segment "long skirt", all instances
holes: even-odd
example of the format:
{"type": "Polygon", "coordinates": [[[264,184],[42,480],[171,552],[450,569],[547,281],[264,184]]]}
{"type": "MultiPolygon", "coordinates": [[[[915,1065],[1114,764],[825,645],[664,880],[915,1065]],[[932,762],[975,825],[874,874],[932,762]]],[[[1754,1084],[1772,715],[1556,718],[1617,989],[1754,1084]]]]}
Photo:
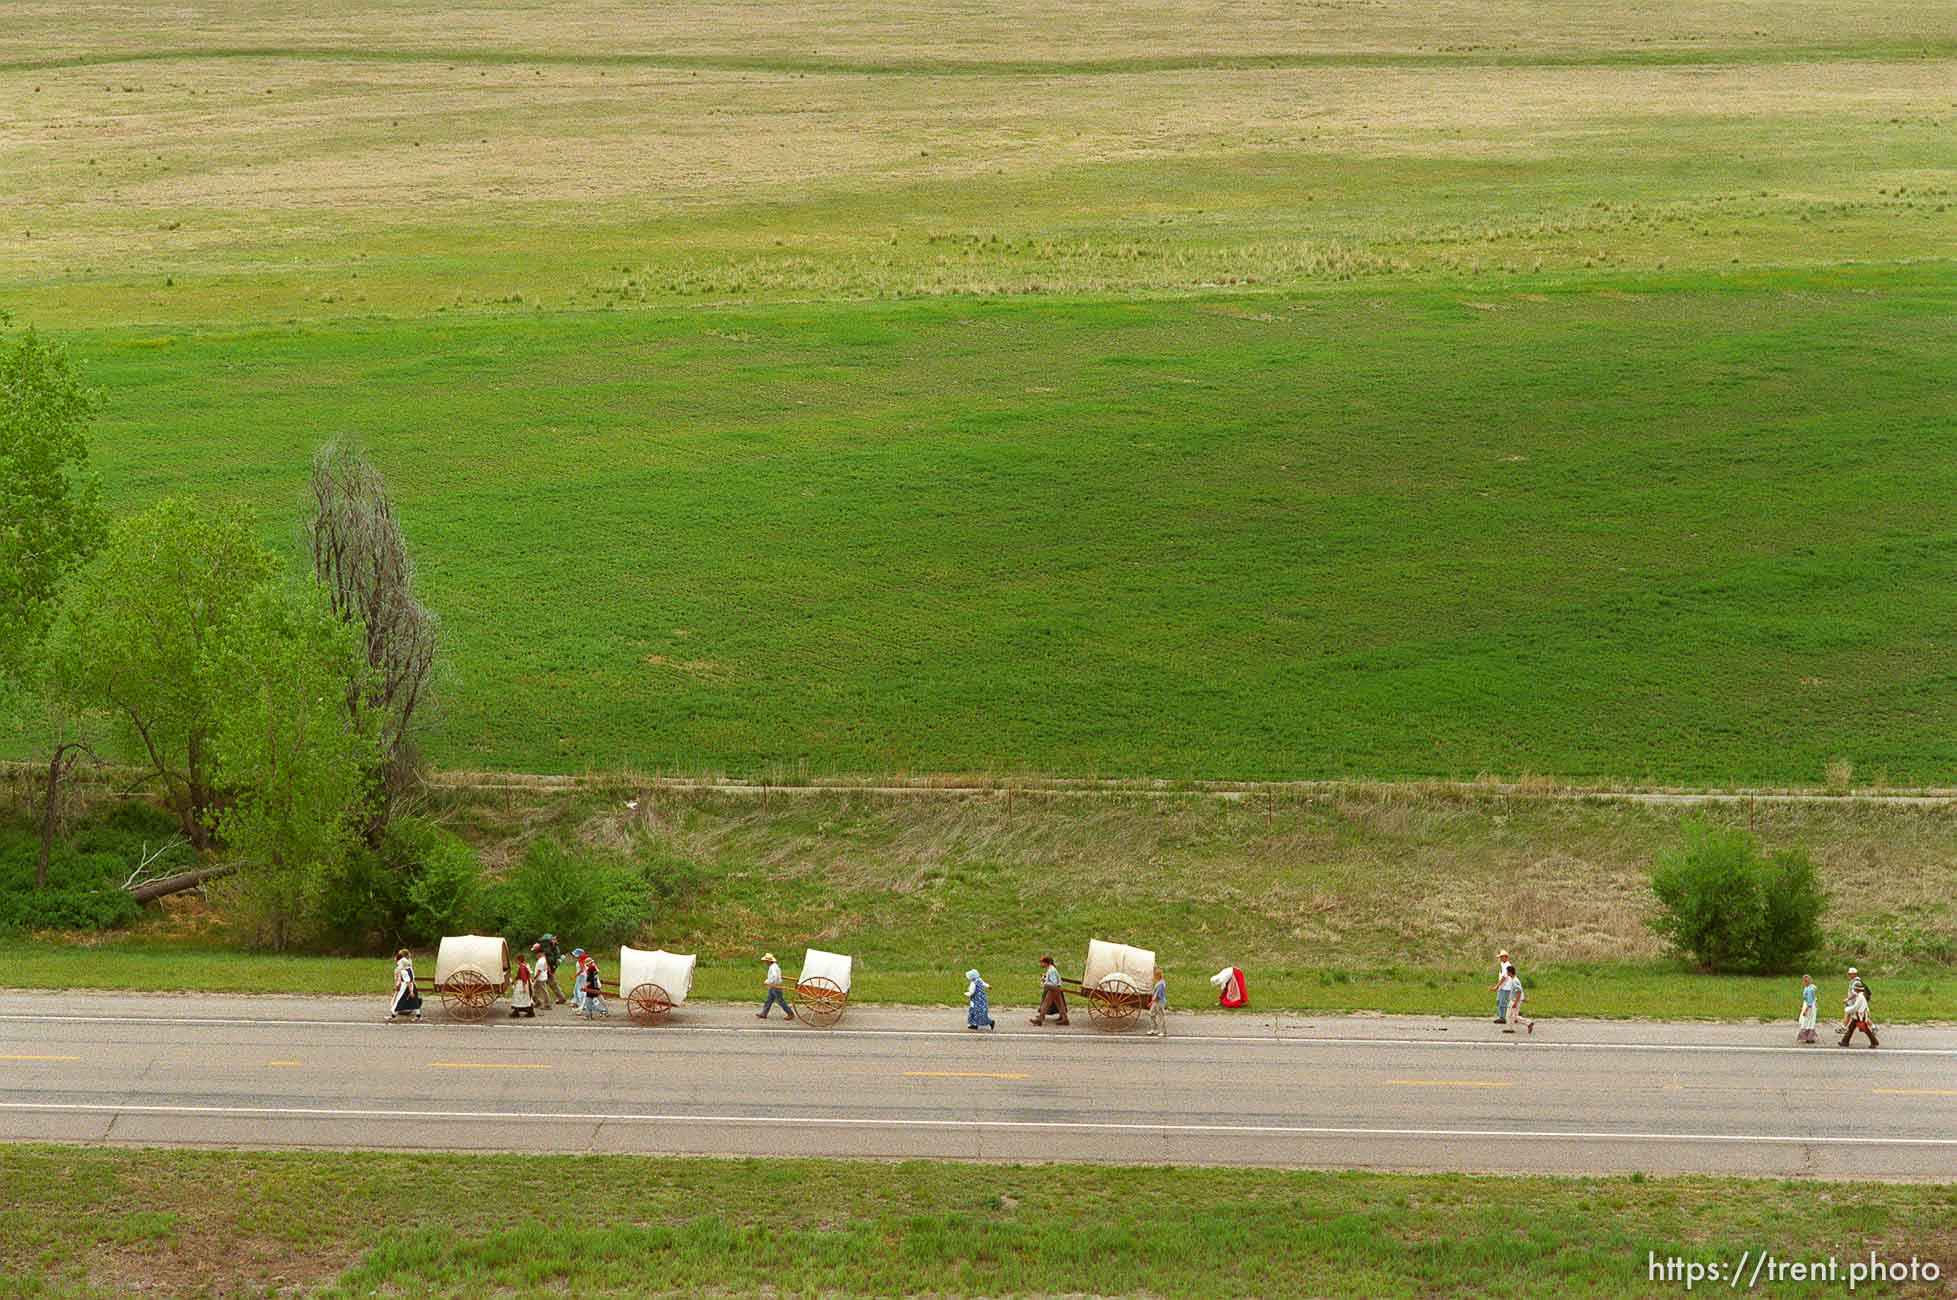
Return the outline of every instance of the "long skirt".
{"type": "Polygon", "coordinates": [[[989,1003],[986,991],[982,987],[973,993],[968,1004],[968,1028],[988,1028],[992,1022],[989,1012],[989,1003]]]}

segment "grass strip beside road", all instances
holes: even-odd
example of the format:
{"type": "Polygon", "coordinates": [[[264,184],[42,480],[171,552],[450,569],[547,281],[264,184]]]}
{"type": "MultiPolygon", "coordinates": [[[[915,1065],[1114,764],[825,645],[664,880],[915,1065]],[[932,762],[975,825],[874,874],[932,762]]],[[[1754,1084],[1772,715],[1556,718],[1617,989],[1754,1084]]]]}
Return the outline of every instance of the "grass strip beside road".
{"type": "Polygon", "coordinates": [[[995,1167],[952,1163],[136,1150],[17,1145],[0,1149],[0,1293],[86,1296],[260,1285],[284,1294],[466,1296],[539,1292],[590,1294],[1138,1294],[1205,1297],[1292,1294],[1381,1297],[1474,1294],[1649,1295],[1649,1257],[1734,1261],[1745,1251],[1771,1251],[1781,1258],[1918,1257],[1957,1272],[1957,1186],[1750,1183],[1708,1178],[1518,1179],[1175,1168],[995,1167]]]}
{"type": "MultiPolygon", "coordinates": [[[[24,940],[15,946],[3,983],[14,988],[247,994],[370,995],[378,1017],[392,985],[390,959],[264,955],[129,942],[87,946],[24,940]]],[[[1793,1020],[1798,1009],[1799,979],[1703,975],[1666,963],[1574,964],[1536,968],[1529,980],[1529,1010],[1540,1018],[1568,1017],[1682,1020],[1793,1020]]],[[[1457,969],[1326,970],[1290,968],[1249,970],[1253,1002],[1246,1019],[1267,1011],[1477,1016],[1490,1013],[1492,975],[1457,969]]],[[[1957,971],[1927,969],[1879,975],[1882,1024],[1957,1019],[1957,971]]],[[[861,969],[850,992],[854,1004],[953,1006],[960,985],[943,970],[861,969]]],[[[758,967],[731,957],[701,960],[692,994],[696,1000],[759,1000],[758,967]]],[[[1035,1005],[1037,975],[1030,961],[1023,981],[1004,970],[992,969],[995,1014],[1035,1005]]],[[[1211,1005],[1205,972],[1169,970],[1172,1006],[1191,1008],[1211,1005]]],[[[423,954],[421,970],[432,975],[432,954],[423,954]]],[[[602,965],[608,978],[615,974],[609,954],[602,965]]]]}

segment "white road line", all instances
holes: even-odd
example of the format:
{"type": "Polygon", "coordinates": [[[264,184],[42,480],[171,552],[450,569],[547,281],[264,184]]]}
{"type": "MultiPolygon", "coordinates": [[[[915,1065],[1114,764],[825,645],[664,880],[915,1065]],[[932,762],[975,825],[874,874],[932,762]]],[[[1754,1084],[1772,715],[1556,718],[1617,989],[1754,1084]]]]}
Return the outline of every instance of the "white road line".
{"type": "MultiPolygon", "coordinates": [[[[1096,1041],[1147,1044],[1142,1050],[1158,1051],[1174,1043],[1227,1043],[1295,1046],[1338,1045],[1512,1049],[1518,1051],[1636,1051],[1641,1052],[1787,1054],[1824,1057],[1830,1054],[1795,1045],[1700,1044],[1591,1041],[1551,1041],[1535,1038],[1500,1039],[1386,1038],[1322,1035],[1294,1032],[1284,1035],[1227,1035],[1179,1033],[1157,1042],[1137,1034],[1049,1035],[1011,1033],[991,1036],[984,1041],[1002,1043],[1096,1041]]],[[[420,1031],[412,1025],[387,1025],[380,1019],[341,1020],[222,1017],[66,1016],[0,1012],[0,1022],[80,1024],[171,1024],[256,1027],[369,1027],[408,1037],[420,1031]]],[[[784,1041],[850,1038],[941,1038],[974,1041],[969,1031],[944,1029],[832,1029],[819,1031],[791,1029],[784,1023],[781,1028],[668,1024],[644,1031],[648,1041],[675,1034],[782,1037],[784,1041]]],[[[462,1025],[433,1021],[421,1027],[485,1032],[605,1034],[592,1026],[580,1024],[462,1025]]],[[[1957,1048],[1940,1049],[1895,1047],[1876,1050],[1875,1057],[1916,1056],[1957,1058],[1957,1048]]],[[[1867,1058],[1870,1049],[1859,1049],[1855,1056],[1867,1058]]]]}
{"type": "Polygon", "coordinates": [[[583,1113],[537,1114],[531,1111],[454,1111],[289,1107],[235,1107],[92,1103],[0,1103],[0,1111],[158,1115],[407,1120],[462,1120],[616,1124],[621,1123],[777,1127],[781,1126],[867,1128],[1116,1132],[1319,1137],[1393,1137],[1545,1141],[1682,1142],[1807,1146],[1822,1145],[1957,1148],[1957,1138],[1914,1138],[1867,1136],[1793,1136],[1782,1134],[1704,1134],[1643,1132],[1498,1130],[1327,1126],[1237,1125],[1093,1121],[932,1120],[825,1117],[702,1115],[675,1113],[583,1113]]]}

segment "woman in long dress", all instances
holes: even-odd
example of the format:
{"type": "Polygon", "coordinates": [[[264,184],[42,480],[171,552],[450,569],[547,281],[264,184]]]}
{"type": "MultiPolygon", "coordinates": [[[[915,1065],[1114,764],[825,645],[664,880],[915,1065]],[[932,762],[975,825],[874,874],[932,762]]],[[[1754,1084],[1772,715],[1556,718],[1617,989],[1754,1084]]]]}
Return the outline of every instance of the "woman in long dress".
{"type": "Polygon", "coordinates": [[[417,994],[411,956],[407,949],[397,950],[395,970],[395,988],[387,1020],[393,1022],[405,1014],[411,1014],[414,1020],[422,1020],[421,1000],[417,994]]]}
{"type": "Polygon", "coordinates": [[[973,969],[966,971],[968,1006],[968,1030],[996,1030],[996,1024],[990,1016],[987,992],[989,985],[982,979],[978,970],[973,969]]]}

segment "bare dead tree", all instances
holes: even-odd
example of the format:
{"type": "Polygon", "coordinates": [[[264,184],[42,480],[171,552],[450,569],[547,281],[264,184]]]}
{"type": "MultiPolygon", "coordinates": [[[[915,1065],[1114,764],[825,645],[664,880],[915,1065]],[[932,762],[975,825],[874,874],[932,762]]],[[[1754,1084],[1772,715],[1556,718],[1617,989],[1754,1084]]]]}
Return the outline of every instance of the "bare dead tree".
{"type": "Polygon", "coordinates": [[[361,624],[373,681],[348,684],[347,709],[357,718],[364,710],[377,713],[382,759],[375,777],[378,795],[367,835],[375,840],[412,792],[419,768],[415,726],[418,713],[425,718],[439,630],[435,619],[414,594],[414,566],[380,474],[357,449],[329,442],[315,454],[310,477],[315,510],[306,530],[315,570],[341,620],[361,624]]]}
{"type": "Polygon", "coordinates": [[[128,891],[138,903],[148,903],[164,897],[198,888],[209,881],[234,874],[238,869],[236,864],[222,864],[194,869],[131,886],[128,891]]]}
{"type": "Polygon", "coordinates": [[[172,850],[185,842],[181,837],[173,836],[153,852],[149,850],[145,840],[138,862],[123,883],[122,888],[131,891],[154,883],[164,877],[152,873],[155,863],[172,850]]]}

